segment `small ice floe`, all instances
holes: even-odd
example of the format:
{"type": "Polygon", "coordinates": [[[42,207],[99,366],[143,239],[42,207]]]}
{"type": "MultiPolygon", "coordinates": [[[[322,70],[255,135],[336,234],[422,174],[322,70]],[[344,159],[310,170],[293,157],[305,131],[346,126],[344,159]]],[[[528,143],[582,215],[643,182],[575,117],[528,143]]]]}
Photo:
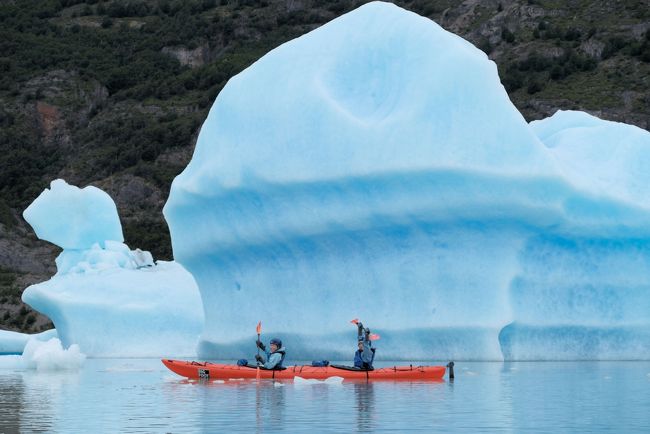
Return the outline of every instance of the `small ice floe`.
{"type": "Polygon", "coordinates": [[[216,380],[215,380],[211,383],[221,384],[225,383],[225,380],[222,380],[218,379],[216,380]]]}
{"type": "Polygon", "coordinates": [[[242,381],[245,379],[243,378],[232,378],[228,379],[228,381],[242,381]]]}
{"type": "Polygon", "coordinates": [[[341,384],[345,378],[336,376],[330,377],[324,380],[310,379],[305,379],[301,377],[297,376],[294,379],[294,385],[310,385],[321,384],[334,385],[341,384]]]}
{"type": "Polygon", "coordinates": [[[279,382],[274,382],[273,385],[275,387],[284,387],[285,385],[283,383],[279,382]]]}
{"type": "Polygon", "coordinates": [[[478,374],[477,372],[471,371],[469,371],[469,370],[465,372],[466,375],[471,376],[477,376],[478,374]]]}
{"type": "Polygon", "coordinates": [[[26,369],[34,369],[40,371],[73,370],[78,370],[86,359],[86,355],[80,352],[79,346],[75,344],[71,345],[67,350],[62,347],[61,342],[58,338],[53,338],[47,341],[42,341],[35,339],[30,339],[25,346],[22,357],[26,369]]]}

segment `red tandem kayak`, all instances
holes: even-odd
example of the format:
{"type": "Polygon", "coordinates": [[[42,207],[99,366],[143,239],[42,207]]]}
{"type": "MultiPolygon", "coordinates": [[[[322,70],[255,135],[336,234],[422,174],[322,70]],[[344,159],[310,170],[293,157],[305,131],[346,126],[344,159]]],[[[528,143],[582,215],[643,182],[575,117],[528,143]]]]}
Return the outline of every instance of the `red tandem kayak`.
{"type": "MultiPolygon", "coordinates": [[[[282,370],[272,370],[260,369],[260,379],[292,379],[296,377],[322,380],[335,376],[353,380],[399,380],[422,381],[441,381],[446,371],[445,366],[399,366],[379,368],[369,371],[334,365],[323,367],[315,367],[307,365],[288,366],[282,370]]],[[[203,362],[162,359],[163,364],[169,369],[178,375],[192,379],[255,379],[257,375],[256,367],[203,362]]]]}

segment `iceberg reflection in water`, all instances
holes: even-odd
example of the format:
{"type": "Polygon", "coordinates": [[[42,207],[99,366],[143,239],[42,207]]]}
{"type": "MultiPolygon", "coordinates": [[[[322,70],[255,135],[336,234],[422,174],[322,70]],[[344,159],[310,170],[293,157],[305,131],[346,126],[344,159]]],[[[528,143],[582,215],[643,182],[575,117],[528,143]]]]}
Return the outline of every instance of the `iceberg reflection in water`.
{"type": "Polygon", "coordinates": [[[418,431],[422,432],[537,431],[643,432],[650,424],[650,362],[528,362],[506,363],[457,363],[455,382],[423,383],[392,382],[295,385],[290,381],[279,383],[271,381],[231,381],[206,383],[187,381],[170,373],[156,359],[89,359],[79,372],[41,373],[29,371],[0,370],[0,432],[199,432],[331,432],[418,431]]]}

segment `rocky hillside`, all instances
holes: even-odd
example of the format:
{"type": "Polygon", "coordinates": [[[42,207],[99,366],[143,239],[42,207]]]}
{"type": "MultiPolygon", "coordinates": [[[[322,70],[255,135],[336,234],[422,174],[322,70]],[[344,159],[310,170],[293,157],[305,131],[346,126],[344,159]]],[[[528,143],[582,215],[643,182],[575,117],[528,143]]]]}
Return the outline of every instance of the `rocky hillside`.
{"type": "MultiPolygon", "coordinates": [[[[173,177],[188,163],[201,124],[215,98],[229,78],[278,45],[307,32],[364,3],[360,1],[327,0],[104,0],[0,0],[0,328],[32,332],[51,327],[48,320],[20,303],[20,293],[28,285],[51,277],[58,248],[36,239],[20,213],[54,178],[61,177],[78,186],[93,184],[107,191],[117,202],[128,245],[150,250],[158,260],[172,258],[168,231],[161,213],[173,177]]],[[[559,109],[582,109],[604,118],[650,128],[650,3],[646,0],[559,1],[553,0],[413,0],[394,3],[428,17],[483,49],[498,64],[503,83],[515,104],[529,120],[549,116],[559,109]]]]}

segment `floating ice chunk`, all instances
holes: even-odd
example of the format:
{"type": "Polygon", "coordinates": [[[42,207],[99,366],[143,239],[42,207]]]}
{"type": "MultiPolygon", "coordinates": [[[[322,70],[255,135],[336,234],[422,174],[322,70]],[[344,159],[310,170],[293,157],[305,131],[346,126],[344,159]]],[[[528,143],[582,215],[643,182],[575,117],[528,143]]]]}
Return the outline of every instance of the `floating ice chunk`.
{"type": "Polygon", "coordinates": [[[307,379],[297,376],[293,380],[295,385],[314,385],[318,384],[335,385],[341,384],[345,378],[337,376],[329,377],[324,380],[311,379],[307,379]]]}
{"type": "Polygon", "coordinates": [[[88,249],[95,243],[103,243],[107,240],[123,241],[122,228],[115,204],[108,194],[93,186],[88,186],[82,189],[68,184],[63,179],[58,179],[51,182],[50,189],[45,189],[23,213],[24,218],[33,228],[39,238],[53,243],[64,249],[88,249]]]}
{"type": "Polygon", "coordinates": [[[25,347],[23,357],[27,368],[41,371],[64,370],[75,370],[79,369],[87,357],[79,351],[79,345],[73,344],[67,349],[62,348],[61,341],[57,338],[53,338],[47,341],[30,340],[25,347]]]}
{"type": "Polygon", "coordinates": [[[86,359],[86,355],[81,353],[78,345],[72,345],[66,349],[62,348],[61,341],[57,338],[53,338],[47,341],[41,341],[37,339],[30,339],[26,345],[22,356],[26,369],[34,369],[40,371],[73,370],[78,370],[86,359]]]}

